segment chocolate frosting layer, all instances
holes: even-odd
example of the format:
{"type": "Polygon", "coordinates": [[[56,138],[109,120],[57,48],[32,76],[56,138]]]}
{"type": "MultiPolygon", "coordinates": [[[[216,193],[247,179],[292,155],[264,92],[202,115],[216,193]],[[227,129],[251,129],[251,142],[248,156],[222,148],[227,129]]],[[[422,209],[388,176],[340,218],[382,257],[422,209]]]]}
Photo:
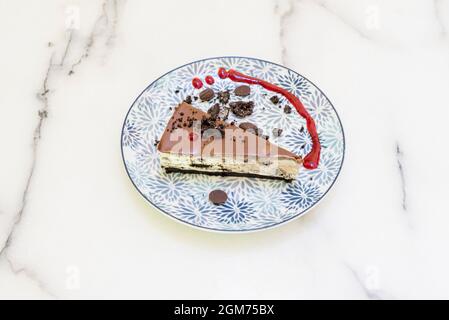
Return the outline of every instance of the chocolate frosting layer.
{"type": "Polygon", "coordinates": [[[158,150],[164,153],[168,153],[188,155],[202,157],[218,156],[229,157],[240,157],[247,158],[251,157],[260,158],[291,158],[301,164],[302,158],[287,150],[278,146],[259,136],[249,131],[246,131],[234,125],[212,117],[211,115],[196,108],[185,102],[183,102],[176,107],[173,115],[170,119],[166,127],[158,145],[158,150]]]}

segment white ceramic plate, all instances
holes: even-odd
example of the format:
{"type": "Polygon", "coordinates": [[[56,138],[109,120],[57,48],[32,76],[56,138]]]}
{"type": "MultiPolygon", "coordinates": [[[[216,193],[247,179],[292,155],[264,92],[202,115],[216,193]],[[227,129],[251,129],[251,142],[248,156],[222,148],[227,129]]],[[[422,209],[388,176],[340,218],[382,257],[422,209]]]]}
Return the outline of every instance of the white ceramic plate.
{"type": "MultiPolygon", "coordinates": [[[[327,193],[333,185],[339,174],[344,160],[345,142],[342,124],[334,107],[322,91],[311,82],[299,74],[283,66],[258,59],[242,57],[218,57],[193,62],[170,71],[153,82],[140,94],[131,107],[125,119],[122,131],[121,144],[123,158],[127,173],[138,191],[154,206],[167,215],[187,224],[208,230],[219,231],[240,232],[260,230],[277,226],[302,215],[318,203],[327,193]],[[315,121],[322,146],[320,166],[314,170],[307,170],[303,168],[295,181],[291,182],[265,179],[236,177],[225,177],[197,174],[167,173],[160,167],[158,153],[154,144],[160,137],[173,112],[173,108],[188,95],[197,96],[200,90],[193,89],[191,81],[195,76],[203,79],[208,75],[214,76],[216,82],[211,86],[215,91],[232,90],[239,85],[228,79],[224,80],[218,78],[217,71],[218,67],[232,68],[249,75],[263,79],[287,89],[299,97],[315,121]],[[216,206],[208,200],[209,192],[216,189],[225,190],[228,194],[228,199],[224,205],[216,206]]],[[[258,86],[252,86],[249,99],[254,101],[256,106],[253,114],[244,120],[255,124],[270,136],[271,141],[293,152],[303,156],[311,150],[311,140],[305,126],[305,120],[300,117],[295,110],[290,114],[284,113],[282,109],[272,104],[267,97],[273,94],[258,86]],[[272,135],[272,128],[281,128],[285,131],[277,138],[272,135]]],[[[204,110],[208,110],[209,104],[194,101],[193,105],[204,110]]],[[[288,102],[281,100],[282,106],[288,102]]],[[[231,95],[231,101],[236,98],[231,95]]]]}

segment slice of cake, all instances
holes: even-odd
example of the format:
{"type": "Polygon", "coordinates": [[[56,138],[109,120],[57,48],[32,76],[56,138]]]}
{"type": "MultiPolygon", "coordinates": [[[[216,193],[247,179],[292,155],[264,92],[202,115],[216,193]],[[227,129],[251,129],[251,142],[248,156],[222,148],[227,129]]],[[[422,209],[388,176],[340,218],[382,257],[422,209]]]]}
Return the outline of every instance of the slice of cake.
{"type": "Polygon", "coordinates": [[[220,116],[223,112],[218,104],[210,108],[207,113],[184,102],[175,108],[174,115],[170,118],[158,145],[161,165],[167,171],[177,171],[226,175],[251,176],[292,180],[296,178],[302,161],[301,157],[268,141],[267,137],[259,135],[255,126],[248,125],[240,127],[222,120],[220,116]]]}

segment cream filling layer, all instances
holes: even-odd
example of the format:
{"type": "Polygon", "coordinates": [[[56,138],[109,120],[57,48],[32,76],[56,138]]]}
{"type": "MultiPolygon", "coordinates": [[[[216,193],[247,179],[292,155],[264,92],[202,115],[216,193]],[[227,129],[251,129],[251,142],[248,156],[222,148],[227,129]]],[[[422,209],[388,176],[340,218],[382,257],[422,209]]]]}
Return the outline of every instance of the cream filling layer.
{"type": "Polygon", "coordinates": [[[219,157],[208,157],[202,159],[198,157],[160,152],[160,164],[164,168],[198,172],[231,174],[247,174],[265,177],[273,177],[282,178],[287,180],[291,180],[295,179],[299,171],[300,164],[295,160],[291,158],[282,157],[276,158],[260,158],[258,159],[248,158],[246,162],[243,157],[227,157],[223,158],[219,157]]]}

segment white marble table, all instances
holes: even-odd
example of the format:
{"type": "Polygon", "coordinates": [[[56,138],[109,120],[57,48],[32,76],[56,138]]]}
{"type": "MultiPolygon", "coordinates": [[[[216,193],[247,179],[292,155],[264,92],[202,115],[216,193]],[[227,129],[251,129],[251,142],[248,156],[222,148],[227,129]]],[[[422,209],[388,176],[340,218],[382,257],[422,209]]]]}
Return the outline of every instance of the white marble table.
{"type": "Polygon", "coordinates": [[[0,93],[0,298],[354,298],[358,299],[449,298],[449,223],[447,151],[449,108],[449,0],[370,0],[214,1],[74,0],[18,1],[0,0],[1,54],[0,93]],[[345,128],[347,149],[345,165],[340,178],[330,194],[310,215],[276,229],[253,234],[227,235],[195,230],[177,223],[152,209],[132,186],[123,167],[119,145],[122,121],[134,98],[155,78],[178,65],[202,58],[223,55],[252,56],[281,63],[300,72],[321,87],[337,107],[345,128]]]}

